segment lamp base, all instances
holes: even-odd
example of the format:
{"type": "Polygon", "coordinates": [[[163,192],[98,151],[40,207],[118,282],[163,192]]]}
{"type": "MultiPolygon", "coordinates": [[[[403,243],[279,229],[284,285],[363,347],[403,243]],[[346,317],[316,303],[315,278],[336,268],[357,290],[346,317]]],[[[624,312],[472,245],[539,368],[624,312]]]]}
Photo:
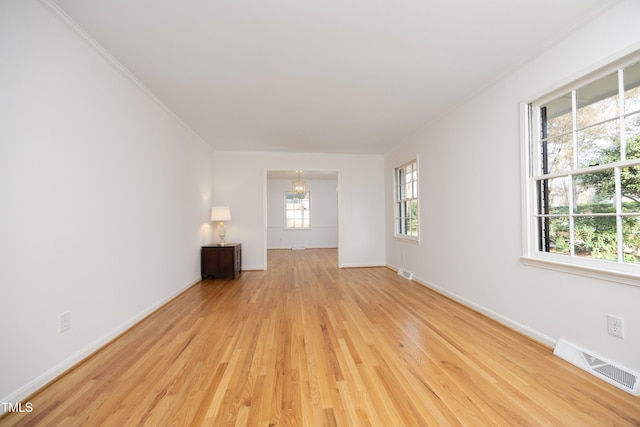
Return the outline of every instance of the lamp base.
{"type": "Polygon", "coordinates": [[[224,237],[225,239],[226,231],[226,227],[223,221],[220,221],[217,228],[218,233],[220,240],[217,244],[219,246],[224,246],[225,244],[224,237]]]}

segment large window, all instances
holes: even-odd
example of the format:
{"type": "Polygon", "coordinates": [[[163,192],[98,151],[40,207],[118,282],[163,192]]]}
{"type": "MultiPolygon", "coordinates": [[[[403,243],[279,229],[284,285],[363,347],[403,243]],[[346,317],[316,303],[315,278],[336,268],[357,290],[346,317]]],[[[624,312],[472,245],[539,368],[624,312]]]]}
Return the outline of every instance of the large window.
{"type": "Polygon", "coordinates": [[[528,105],[526,117],[528,145],[527,173],[528,177],[527,194],[528,256],[588,267],[600,270],[617,271],[640,277],[640,63],[637,59],[611,67],[528,105]]]}
{"type": "Polygon", "coordinates": [[[305,192],[303,196],[291,191],[285,191],[285,227],[293,229],[306,229],[310,228],[310,191],[305,192]]]}
{"type": "Polygon", "coordinates": [[[418,197],[418,164],[416,159],[395,169],[395,235],[399,237],[404,237],[417,240],[419,236],[418,197]]]}

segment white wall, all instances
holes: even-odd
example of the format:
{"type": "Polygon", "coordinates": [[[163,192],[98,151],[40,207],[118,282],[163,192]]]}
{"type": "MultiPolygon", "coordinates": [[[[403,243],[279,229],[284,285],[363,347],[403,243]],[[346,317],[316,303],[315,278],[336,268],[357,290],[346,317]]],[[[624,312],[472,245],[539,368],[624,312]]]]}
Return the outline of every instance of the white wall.
{"type": "Polygon", "coordinates": [[[526,266],[521,263],[521,189],[519,104],[612,59],[640,46],[640,1],[627,0],[611,9],[515,72],[416,135],[385,158],[385,175],[387,216],[392,215],[391,204],[393,197],[393,168],[418,153],[420,157],[421,244],[410,243],[394,238],[390,221],[387,230],[387,264],[396,268],[406,267],[422,281],[550,345],[561,337],[640,372],[640,288],[616,283],[526,266]],[[627,338],[623,340],[606,334],[606,313],[619,315],[625,319],[627,338]]]}
{"type": "Polygon", "coordinates": [[[307,189],[311,194],[310,207],[310,229],[285,229],[285,206],[284,199],[285,191],[291,191],[293,180],[272,179],[267,176],[267,249],[282,249],[300,245],[309,248],[338,248],[338,220],[337,173],[330,179],[306,179],[307,189]]]}
{"type": "Polygon", "coordinates": [[[230,205],[232,220],[227,225],[227,241],[241,242],[243,246],[243,269],[266,269],[267,220],[266,209],[266,176],[268,170],[322,170],[338,172],[339,201],[338,228],[339,265],[343,267],[376,266],[385,264],[384,230],[385,224],[384,201],[383,156],[371,155],[353,155],[239,152],[216,151],[214,155],[214,204],[230,205]]]}
{"type": "Polygon", "coordinates": [[[207,216],[211,198],[212,150],[146,94],[40,1],[4,0],[0,3],[0,214],[0,323],[3,329],[0,356],[0,401],[20,400],[199,279],[199,246],[212,238],[207,216]],[[58,315],[66,311],[71,311],[71,330],[58,334],[58,315]]]}

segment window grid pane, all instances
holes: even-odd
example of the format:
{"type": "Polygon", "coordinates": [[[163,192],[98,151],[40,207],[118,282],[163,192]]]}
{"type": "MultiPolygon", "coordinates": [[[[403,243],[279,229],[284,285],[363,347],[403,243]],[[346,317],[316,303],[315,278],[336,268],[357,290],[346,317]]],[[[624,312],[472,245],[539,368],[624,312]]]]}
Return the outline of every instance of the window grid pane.
{"type": "Polygon", "coordinates": [[[640,111],[640,62],[630,67],[627,67],[624,71],[625,106],[625,114],[640,111]]]}
{"type": "Polygon", "coordinates": [[[414,161],[395,169],[396,200],[395,201],[395,234],[401,236],[418,237],[418,226],[419,222],[418,211],[418,186],[417,161],[414,161]]]}
{"type": "Polygon", "coordinates": [[[618,72],[609,75],[577,90],[576,92],[577,106],[577,128],[580,129],[615,118],[619,115],[619,101],[618,78],[618,72]]]}
{"type": "Polygon", "coordinates": [[[537,241],[535,249],[544,252],[616,262],[640,264],[640,62],[623,70],[619,70],[536,107],[540,120],[538,132],[539,155],[532,171],[537,170],[534,210],[537,241]]]}
{"type": "Polygon", "coordinates": [[[299,198],[294,192],[286,191],[285,194],[285,228],[304,229],[310,228],[310,191],[306,192],[303,198],[299,198]]]}
{"type": "Polygon", "coordinates": [[[640,227],[640,216],[623,217],[622,225],[623,229],[622,233],[623,239],[623,261],[627,263],[640,264],[640,235],[637,231],[640,227]]]}
{"type": "Polygon", "coordinates": [[[625,159],[636,159],[640,158],[640,112],[626,117],[625,120],[624,147],[625,159]]]}

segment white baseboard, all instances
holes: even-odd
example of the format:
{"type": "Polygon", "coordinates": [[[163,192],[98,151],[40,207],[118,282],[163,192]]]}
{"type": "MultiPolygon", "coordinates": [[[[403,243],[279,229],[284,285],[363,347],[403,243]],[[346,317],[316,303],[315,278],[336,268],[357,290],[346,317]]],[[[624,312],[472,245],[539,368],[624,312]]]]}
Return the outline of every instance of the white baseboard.
{"type": "Polygon", "coordinates": [[[385,265],[383,264],[360,264],[348,263],[346,264],[341,264],[340,263],[339,268],[366,268],[381,267],[385,267],[385,265]]]}
{"type": "MultiPolygon", "coordinates": [[[[429,282],[421,278],[414,275],[412,280],[426,287],[482,314],[518,332],[523,334],[540,343],[551,348],[555,347],[557,340],[543,334],[527,326],[476,303],[429,282]]],[[[397,267],[388,264],[387,267],[395,271],[400,271],[397,267]]]]}
{"type": "MultiPolygon", "coordinates": [[[[322,245],[318,246],[313,246],[301,245],[304,246],[306,250],[307,249],[337,249],[337,246],[333,245],[325,246],[322,245]]],[[[287,246],[279,246],[267,247],[267,250],[290,250],[294,248],[294,246],[300,246],[298,245],[289,245],[287,246]]]]}
{"type": "Polygon", "coordinates": [[[242,268],[242,272],[249,271],[264,271],[266,270],[264,266],[244,266],[243,264],[242,268]]]}
{"type": "Polygon", "coordinates": [[[9,395],[2,398],[1,402],[21,402],[90,356],[134,326],[142,320],[179,295],[200,281],[199,279],[174,292],[165,298],[157,302],[145,310],[108,333],[92,342],[82,349],[61,362],[9,395]]]}
{"type": "MultiPolygon", "coordinates": [[[[2,402],[21,402],[52,381],[88,357],[132,327],[149,315],[200,281],[199,279],[178,290],[108,333],[94,341],[79,351],[9,395],[2,398],[2,402]]],[[[444,289],[414,275],[413,281],[485,315],[543,344],[552,348],[556,345],[556,340],[511,319],[444,289]]],[[[340,268],[378,267],[381,265],[341,265],[340,268]]],[[[244,267],[243,270],[264,270],[264,267],[244,267]]],[[[397,272],[399,269],[391,265],[385,266],[397,272]]]]}

